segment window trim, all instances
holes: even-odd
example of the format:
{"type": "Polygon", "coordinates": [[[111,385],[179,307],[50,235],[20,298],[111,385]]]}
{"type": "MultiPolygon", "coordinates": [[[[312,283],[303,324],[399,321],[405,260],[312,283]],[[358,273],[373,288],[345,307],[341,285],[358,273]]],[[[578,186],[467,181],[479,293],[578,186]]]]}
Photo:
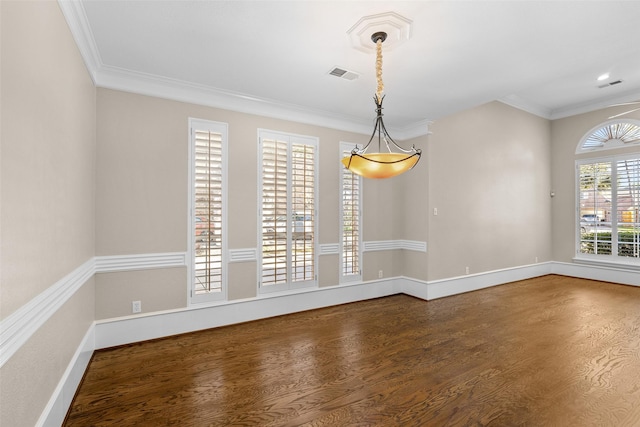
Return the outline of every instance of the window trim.
{"type": "Polygon", "coordinates": [[[187,302],[188,306],[219,303],[228,299],[228,264],[229,260],[228,253],[227,239],[228,186],[228,145],[229,135],[227,123],[189,117],[188,122],[188,194],[187,208],[188,230],[186,262],[187,266],[187,302]],[[221,224],[222,234],[221,242],[222,248],[222,279],[221,286],[222,290],[219,294],[195,295],[194,289],[195,267],[195,243],[194,239],[195,227],[194,213],[195,191],[194,183],[195,175],[194,159],[195,151],[195,129],[219,132],[222,136],[222,213],[221,224]]]}
{"type": "MultiPolygon", "coordinates": [[[[363,238],[362,234],[363,228],[363,217],[362,213],[363,193],[363,180],[361,176],[354,174],[340,164],[339,187],[339,271],[339,284],[358,282],[362,282],[363,262],[363,238]],[[358,204],[359,208],[358,223],[359,230],[358,239],[358,252],[359,274],[355,274],[345,275],[343,267],[344,259],[344,231],[343,182],[345,174],[355,175],[358,180],[359,184],[358,204]]],[[[339,145],[339,161],[343,158],[345,152],[349,152],[355,148],[358,144],[341,141],[339,145]]]]}
{"type": "MultiPolygon", "coordinates": [[[[575,251],[574,262],[593,265],[625,267],[635,269],[640,269],[640,258],[620,256],[617,254],[618,236],[617,214],[618,202],[618,186],[612,187],[611,202],[611,211],[616,213],[616,225],[614,228],[612,220],[611,237],[612,255],[603,255],[583,253],[580,249],[581,239],[581,213],[580,166],[588,164],[599,163],[611,163],[611,182],[617,182],[617,162],[631,159],[640,160],[640,152],[634,153],[620,153],[616,155],[600,156],[596,156],[575,160],[575,176],[574,180],[575,196],[575,205],[574,226],[575,240],[574,245],[575,251]],[[613,256],[614,246],[616,254],[613,256]]],[[[599,126],[596,129],[603,127],[599,126]]]]}
{"type": "MultiPolygon", "coordinates": [[[[319,138],[310,136],[258,128],[257,133],[257,169],[258,173],[257,198],[258,202],[257,217],[257,244],[256,283],[258,296],[267,294],[280,293],[291,293],[303,289],[318,288],[319,252],[319,203],[319,159],[320,155],[319,148],[319,138]],[[262,201],[263,179],[263,167],[262,162],[263,158],[262,139],[287,139],[287,153],[291,155],[291,144],[297,143],[315,146],[314,160],[314,186],[313,190],[314,204],[314,228],[313,251],[314,279],[298,282],[292,282],[288,279],[286,283],[275,284],[267,286],[262,286],[263,232],[263,205],[262,201]]],[[[291,172],[292,166],[291,157],[288,157],[287,166],[287,218],[292,215],[291,199],[292,176],[291,172]]],[[[291,266],[291,242],[287,242],[287,271],[291,266]]]]}

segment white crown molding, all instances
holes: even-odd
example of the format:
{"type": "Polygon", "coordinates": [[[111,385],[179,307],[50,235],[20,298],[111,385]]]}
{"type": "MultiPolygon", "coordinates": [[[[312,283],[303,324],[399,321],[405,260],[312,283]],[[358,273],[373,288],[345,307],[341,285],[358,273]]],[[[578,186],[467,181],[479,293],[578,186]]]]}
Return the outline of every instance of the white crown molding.
{"type": "Polygon", "coordinates": [[[613,106],[615,104],[636,101],[640,100],[640,91],[632,91],[624,94],[614,96],[603,99],[596,102],[589,102],[577,104],[567,107],[556,109],[551,112],[550,118],[554,120],[594,111],[613,106]]]}
{"type": "Polygon", "coordinates": [[[95,257],[95,273],[105,273],[123,271],[161,268],[182,267],[186,267],[186,253],[182,252],[174,253],[158,253],[110,256],[101,256],[95,257]]]}
{"type": "Polygon", "coordinates": [[[0,368],[4,365],[37,330],[88,280],[92,277],[95,271],[95,262],[93,257],[58,281],[0,322],[0,368]]]}
{"type": "MultiPolygon", "coordinates": [[[[328,111],[310,109],[302,106],[284,103],[240,93],[226,91],[216,88],[105,65],[102,61],[83,6],[81,1],[58,0],[59,5],[95,85],[99,87],[217,108],[335,129],[350,132],[369,135],[372,129],[370,120],[342,116],[328,111]]],[[[422,121],[403,129],[388,128],[399,141],[427,134],[427,121],[422,121]]]]}
{"type": "Polygon", "coordinates": [[[603,109],[614,105],[620,103],[636,101],[640,99],[640,91],[633,91],[603,99],[596,102],[590,101],[556,109],[549,109],[528,101],[516,95],[509,95],[498,100],[500,102],[549,120],[555,120],[573,116],[603,109]]]}
{"type": "Polygon", "coordinates": [[[310,109],[302,106],[284,103],[240,93],[233,92],[173,79],[126,70],[103,66],[96,73],[96,86],[111,89],[172,100],[262,116],[363,134],[368,134],[372,131],[370,121],[351,117],[340,116],[330,112],[310,109]]]}
{"type": "Polygon", "coordinates": [[[537,116],[547,119],[552,119],[552,111],[549,109],[536,104],[530,102],[516,95],[509,95],[498,100],[498,101],[510,106],[530,113],[537,116]]]}
{"type": "MultiPolygon", "coordinates": [[[[174,79],[121,69],[113,67],[101,66],[95,73],[95,84],[99,87],[171,100],[261,116],[268,117],[361,134],[370,135],[372,129],[370,120],[364,120],[354,117],[344,116],[321,110],[316,110],[297,105],[283,103],[246,94],[233,92],[174,79]]],[[[388,127],[389,132],[399,141],[429,134],[429,126],[434,122],[424,119],[404,128],[388,127]]]]}
{"type": "MultiPolygon", "coordinates": [[[[359,118],[340,115],[328,111],[311,109],[303,106],[285,103],[241,93],[228,91],[216,88],[164,77],[106,66],[101,66],[95,73],[95,84],[99,87],[193,104],[290,121],[355,133],[370,135],[372,129],[370,120],[364,120],[359,118]]],[[[431,121],[424,119],[404,128],[389,127],[388,130],[400,141],[428,134],[431,121]]]]}
{"type": "MultiPolygon", "coordinates": [[[[102,61],[81,1],[57,0],[95,86],[172,100],[307,124],[367,135],[372,131],[370,121],[352,117],[339,116],[331,112],[311,109],[305,107],[223,90],[173,79],[107,66],[102,61]]],[[[546,119],[554,120],[602,109],[617,103],[633,101],[640,99],[640,91],[634,91],[596,102],[581,103],[553,110],[531,102],[514,94],[506,96],[497,101],[546,119]]],[[[429,134],[428,127],[431,122],[425,119],[402,128],[387,128],[399,142],[405,140],[429,134]]]]}
{"type": "Polygon", "coordinates": [[[58,4],[69,27],[73,37],[79,50],[94,84],[96,84],[96,71],[101,67],[102,63],[99,52],[89,25],[82,1],[58,0],[58,4]]]}
{"type": "Polygon", "coordinates": [[[417,122],[411,125],[401,129],[397,129],[391,128],[388,129],[391,134],[400,141],[403,141],[417,137],[431,134],[430,127],[434,121],[425,119],[417,122]]]}
{"type": "MultiPolygon", "coordinates": [[[[246,94],[238,93],[178,80],[113,67],[101,66],[99,70],[95,72],[96,78],[96,86],[104,88],[139,94],[210,107],[318,126],[366,135],[370,135],[372,129],[370,120],[364,120],[354,117],[348,117],[321,110],[316,110],[292,104],[283,103],[246,94]]],[[[429,126],[434,122],[424,119],[404,128],[388,127],[388,131],[399,141],[405,140],[429,134],[429,126]]]]}

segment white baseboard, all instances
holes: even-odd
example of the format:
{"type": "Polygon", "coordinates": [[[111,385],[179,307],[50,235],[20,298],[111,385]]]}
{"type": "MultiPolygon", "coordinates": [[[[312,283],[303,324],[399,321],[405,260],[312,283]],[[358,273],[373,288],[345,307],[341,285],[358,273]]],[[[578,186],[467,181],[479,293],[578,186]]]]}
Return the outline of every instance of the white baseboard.
{"type": "Polygon", "coordinates": [[[640,286],[640,271],[613,266],[600,266],[575,263],[546,262],[517,267],[431,281],[424,281],[403,277],[398,279],[402,293],[427,300],[431,300],[477,290],[521,280],[538,277],[549,274],[554,274],[628,285],[640,286]]]}
{"type": "Polygon", "coordinates": [[[205,307],[195,307],[121,318],[96,321],[96,349],[105,348],[189,332],[223,326],[336,305],[392,295],[401,292],[396,284],[398,279],[389,278],[370,282],[309,289],[294,293],[282,294],[269,294],[246,300],[236,300],[205,307]]]}
{"type": "Polygon", "coordinates": [[[226,302],[218,305],[196,308],[189,308],[122,318],[108,319],[96,322],[96,349],[104,348],[188,332],[222,326],[297,312],[402,293],[426,300],[431,300],[549,274],[557,274],[582,278],[626,284],[640,285],[640,273],[611,268],[552,262],[534,264],[432,281],[423,281],[406,277],[398,277],[375,281],[305,290],[293,294],[267,295],[252,299],[226,302]]]}
{"type": "Polygon", "coordinates": [[[58,384],[42,413],[35,427],[57,427],[61,426],[63,422],[89,363],[95,348],[95,328],[93,323],[85,335],[58,384]]]}
{"type": "Polygon", "coordinates": [[[404,277],[391,278],[363,283],[348,284],[305,290],[291,294],[270,294],[247,300],[231,301],[216,305],[196,308],[191,308],[97,321],[90,328],[75,354],[38,422],[37,427],[58,426],[62,423],[94,350],[178,334],[228,325],[314,309],[387,296],[402,293],[426,300],[435,299],[550,274],[555,274],[630,285],[640,285],[640,272],[610,267],[593,266],[573,263],[547,262],[433,281],[425,281],[404,277]]]}
{"type": "Polygon", "coordinates": [[[550,273],[568,276],[614,283],[627,285],[640,286],[640,271],[632,269],[626,269],[623,267],[590,265],[578,263],[569,263],[553,262],[550,273]]]}
{"type": "MultiPolygon", "coordinates": [[[[503,284],[550,274],[551,270],[551,262],[540,263],[492,271],[431,281],[426,282],[426,299],[430,300],[482,289],[503,284]]],[[[415,289],[413,285],[410,290],[415,289]]],[[[420,294],[424,294],[423,290],[420,294]]]]}

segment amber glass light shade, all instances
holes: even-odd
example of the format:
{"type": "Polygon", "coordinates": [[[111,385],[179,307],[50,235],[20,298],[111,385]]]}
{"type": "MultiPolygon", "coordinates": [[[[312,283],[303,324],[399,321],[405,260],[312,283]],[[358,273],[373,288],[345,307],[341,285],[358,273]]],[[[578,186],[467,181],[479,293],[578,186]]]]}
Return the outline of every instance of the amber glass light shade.
{"type": "Polygon", "coordinates": [[[408,154],[391,152],[389,153],[351,154],[351,156],[343,158],[342,162],[347,169],[356,174],[368,178],[380,179],[393,177],[408,171],[416,165],[420,158],[420,153],[408,154]]]}
{"type": "Polygon", "coordinates": [[[388,35],[383,32],[376,32],[371,37],[376,46],[376,69],[377,89],[374,99],[376,106],[376,119],[373,131],[367,144],[361,149],[356,146],[349,156],[340,160],[346,168],[356,174],[366,178],[382,179],[397,176],[413,168],[418,162],[421,156],[421,150],[413,146],[410,150],[406,150],[399,146],[388,133],[383,121],[382,107],[384,86],[382,80],[382,43],[388,35]],[[370,144],[377,140],[378,152],[372,153],[367,153],[370,144]],[[389,152],[380,152],[384,145],[389,152]],[[392,149],[401,151],[395,153],[392,149]]]}

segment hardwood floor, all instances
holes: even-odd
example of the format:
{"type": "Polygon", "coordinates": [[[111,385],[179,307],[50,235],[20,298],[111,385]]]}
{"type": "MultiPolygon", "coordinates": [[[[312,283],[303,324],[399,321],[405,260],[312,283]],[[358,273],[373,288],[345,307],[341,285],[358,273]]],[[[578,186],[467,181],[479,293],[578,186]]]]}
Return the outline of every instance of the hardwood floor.
{"type": "Polygon", "coordinates": [[[404,294],[225,327],[96,352],[67,416],[66,426],[389,426],[640,426],[640,288],[551,275],[427,302],[404,294]]]}

